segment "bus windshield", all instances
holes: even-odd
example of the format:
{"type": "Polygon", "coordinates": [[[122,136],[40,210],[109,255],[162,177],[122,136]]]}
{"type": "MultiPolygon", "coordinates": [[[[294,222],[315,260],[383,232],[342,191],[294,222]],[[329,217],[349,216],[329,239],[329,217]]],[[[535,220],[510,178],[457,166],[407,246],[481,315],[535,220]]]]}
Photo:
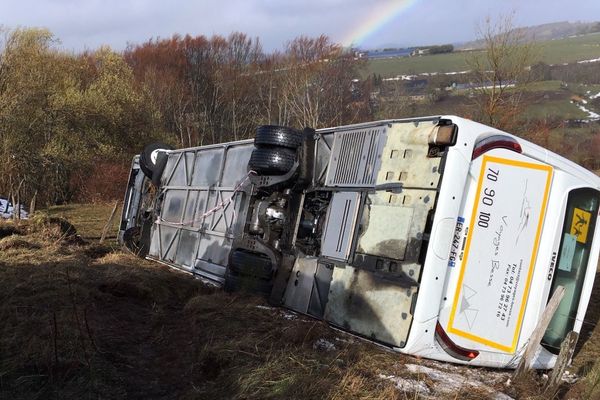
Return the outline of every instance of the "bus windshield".
{"type": "Polygon", "coordinates": [[[600,192],[587,188],[572,190],[569,194],[563,227],[561,242],[557,258],[557,268],[555,272],[549,298],[558,286],[564,286],[565,294],[558,308],[545,333],[542,343],[552,353],[558,354],[561,343],[569,331],[573,329],[578,308],[590,254],[593,236],[598,212],[600,192]]]}

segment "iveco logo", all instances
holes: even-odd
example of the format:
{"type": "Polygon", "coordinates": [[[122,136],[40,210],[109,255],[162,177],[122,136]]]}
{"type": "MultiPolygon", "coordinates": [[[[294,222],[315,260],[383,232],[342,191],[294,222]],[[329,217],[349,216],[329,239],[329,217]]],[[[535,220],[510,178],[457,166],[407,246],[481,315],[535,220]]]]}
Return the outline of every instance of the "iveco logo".
{"type": "Polygon", "coordinates": [[[551,281],[552,279],[555,267],[557,253],[555,252],[553,252],[549,270],[547,279],[549,280],[547,281],[551,281]]]}

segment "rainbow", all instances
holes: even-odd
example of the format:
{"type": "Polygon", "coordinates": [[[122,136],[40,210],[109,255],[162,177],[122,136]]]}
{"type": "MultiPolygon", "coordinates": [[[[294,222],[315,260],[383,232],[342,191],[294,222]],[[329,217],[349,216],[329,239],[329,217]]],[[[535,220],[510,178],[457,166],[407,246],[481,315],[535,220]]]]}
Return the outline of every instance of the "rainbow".
{"type": "Polygon", "coordinates": [[[411,8],[418,0],[388,0],[384,2],[381,2],[381,6],[375,7],[365,20],[351,31],[346,34],[341,41],[342,45],[347,46],[360,46],[365,40],[381,30],[400,15],[411,8]]]}

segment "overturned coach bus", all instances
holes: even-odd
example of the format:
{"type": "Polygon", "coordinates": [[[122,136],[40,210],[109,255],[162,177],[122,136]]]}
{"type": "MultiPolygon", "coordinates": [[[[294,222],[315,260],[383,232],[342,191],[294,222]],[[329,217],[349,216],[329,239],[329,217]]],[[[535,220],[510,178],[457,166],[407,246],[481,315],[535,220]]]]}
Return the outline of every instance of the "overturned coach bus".
{"type": "Polygon", "coordinates": [[[426,118],[390,120],[315,130],[263,125],[257,129],[255,139],[175,150],[160,144],[151,145],[133,160],[119,235],[120,241],[138,254],[220,284],[228,291],[247,290],[267,296],[270,302],[327,322],[331,325],[405,353],[463,364],[515,368],[552,293],[560,285],[567,291],[542,340],[542,347],[533,364],[537,368],[552,368],[561,343],[569,331],[580,331],[592,290],[600,244],[596,222],[599,211],[600,178],[581,167],[545,149],[497,129],[452,115],[426,118]]]}

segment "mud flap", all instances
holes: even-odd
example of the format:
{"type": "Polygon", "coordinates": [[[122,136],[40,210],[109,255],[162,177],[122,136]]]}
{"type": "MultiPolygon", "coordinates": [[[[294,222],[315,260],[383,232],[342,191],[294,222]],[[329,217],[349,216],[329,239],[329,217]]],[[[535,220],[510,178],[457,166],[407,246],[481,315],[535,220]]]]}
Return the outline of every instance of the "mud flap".
{"type": "Polygon", "coordinates": [[[285,293],[287,286],[289,280],[294,266],[295,257],[291,255],[284,255],[281,259],[281,261],[276,271],[273,283],[273,288],[270,295],[269,299],[269,303],[273,305],[280,306],[283,302],[283,297],[285,293]]]}

